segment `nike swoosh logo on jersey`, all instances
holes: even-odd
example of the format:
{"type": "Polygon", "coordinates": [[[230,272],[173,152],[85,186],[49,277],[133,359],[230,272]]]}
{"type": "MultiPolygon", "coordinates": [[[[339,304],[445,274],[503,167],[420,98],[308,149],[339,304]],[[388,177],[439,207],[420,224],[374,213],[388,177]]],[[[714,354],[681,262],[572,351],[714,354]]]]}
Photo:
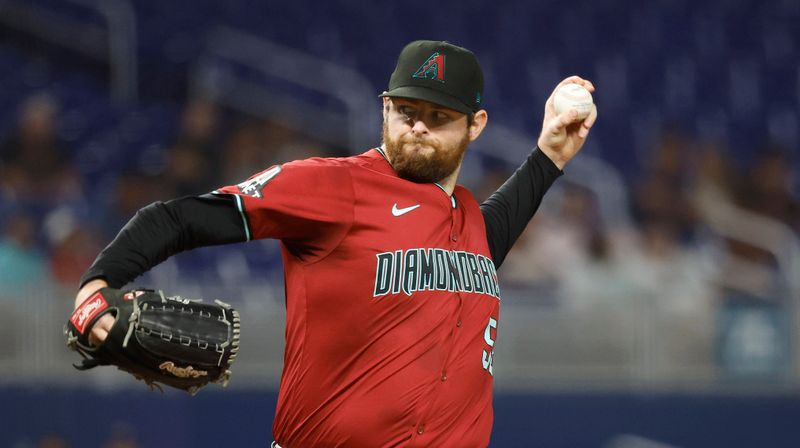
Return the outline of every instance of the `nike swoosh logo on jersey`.
{"type": "Polygon", "coordinates": [[[397,204],[395,203],[392,208],[392,212],[393,216],[398,217],[403,215],[420,207],[420,205],[419,204],[399,209],[397,208],[397,204]]]}

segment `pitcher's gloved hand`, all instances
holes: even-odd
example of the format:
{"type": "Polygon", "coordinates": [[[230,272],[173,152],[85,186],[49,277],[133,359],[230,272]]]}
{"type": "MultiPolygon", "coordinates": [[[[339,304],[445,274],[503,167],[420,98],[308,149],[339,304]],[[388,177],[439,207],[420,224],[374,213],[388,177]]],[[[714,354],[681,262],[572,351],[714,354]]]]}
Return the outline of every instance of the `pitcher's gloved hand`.
{"type": "Polygon", "coordinates": [[[85,357],[76,368],[84,370],[101,365],[114,365],[152,386],[159,383],[185,390],[193,394],[211,381],[227,385],[231,373],[230,366],[237,354],[239,343],[240,321],[238,312],[220,300],[210,304],[173,297],[166,297],[163,292],[143,289],[126,291],[106,287],[95,292],[74,311],[65,328],[68,346],[85,357]],[[91,328],[98,320],[109,313],[117,318],[104,341],[95,346],[88,341],[91,328]]]}

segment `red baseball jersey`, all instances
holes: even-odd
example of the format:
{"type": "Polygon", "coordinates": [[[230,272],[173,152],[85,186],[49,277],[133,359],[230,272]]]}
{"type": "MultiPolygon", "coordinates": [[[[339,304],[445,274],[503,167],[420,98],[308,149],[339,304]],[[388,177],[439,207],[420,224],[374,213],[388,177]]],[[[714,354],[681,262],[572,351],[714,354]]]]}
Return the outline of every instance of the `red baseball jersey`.
{"type": "Polygon", "coordinates": [[[492,426],[493,348],[497,335],[500,297],[495,269],[490,255],[484,221],[478,204],[469,191],[458,185],[451,197],[437,184],[417,184],[398,177],[379,148],[347,158],[313,158],[272,167],[241,183],[217,191],[235,195],[250,239],[280,238],[285,268],[287,322],[285,354],[273,435],[282,447],[342,446],[473,447],[488,445],[492,426]]]}

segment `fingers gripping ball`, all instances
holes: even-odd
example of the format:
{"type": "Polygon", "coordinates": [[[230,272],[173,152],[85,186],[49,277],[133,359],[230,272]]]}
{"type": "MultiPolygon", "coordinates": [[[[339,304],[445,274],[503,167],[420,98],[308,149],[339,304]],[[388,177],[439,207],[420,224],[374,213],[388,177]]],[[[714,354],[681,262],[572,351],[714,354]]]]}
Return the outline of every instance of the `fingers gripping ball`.
{"type": "Polygon", "coordinates": [[[556,90],[553,100],[554,111],[559,115],[571,109],[575,109],[578,113],[577,118],[581,120],[585,119],[591,111],[593,104],[593,99],[591,93],[585,88],[578,84],[570,83],[564,85],[556,90]]]}
{"type": "Polygon", "coordinates": [[[122,291],[111,288],[102,288],[87,299],[74,311],[65,328],[68,346],[84,357],[80,365],[74,365],[81,371],[101,365],[114,365],[153,386],[159,383],[185,390],[193,394],[208,383],[216,382],[226,386],[231,374],[230,367],[237,355],[239,345],[240,321],[238,312],[228,305],[220,301],[210,304],[173,297],[166,297],[161,291],[143,290],[122,291]],[[92,327],[104,314],[112,313],[116,319],[105,341],[96,347],[87,340],[92,327]]]}

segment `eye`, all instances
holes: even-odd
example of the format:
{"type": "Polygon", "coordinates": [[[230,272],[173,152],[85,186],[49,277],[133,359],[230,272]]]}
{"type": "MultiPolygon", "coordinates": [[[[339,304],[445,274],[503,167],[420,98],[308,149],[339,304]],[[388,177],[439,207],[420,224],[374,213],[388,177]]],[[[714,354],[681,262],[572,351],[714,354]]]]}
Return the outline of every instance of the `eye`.
{"type": "Polygon", "coordinates": [[[415,109],[409,106],[405,105],[397,106],[397,110],[399,114],[404,116],[409,119],[414,116],[415,112],[416,113],[415,109]]]}
{"type": "Polygon", "coordinates": [[[441,123],[445,123],[451,121],[452,119],[450,115],[442,111],[435,111],[433,116],[436,122],[441,123]]]}

